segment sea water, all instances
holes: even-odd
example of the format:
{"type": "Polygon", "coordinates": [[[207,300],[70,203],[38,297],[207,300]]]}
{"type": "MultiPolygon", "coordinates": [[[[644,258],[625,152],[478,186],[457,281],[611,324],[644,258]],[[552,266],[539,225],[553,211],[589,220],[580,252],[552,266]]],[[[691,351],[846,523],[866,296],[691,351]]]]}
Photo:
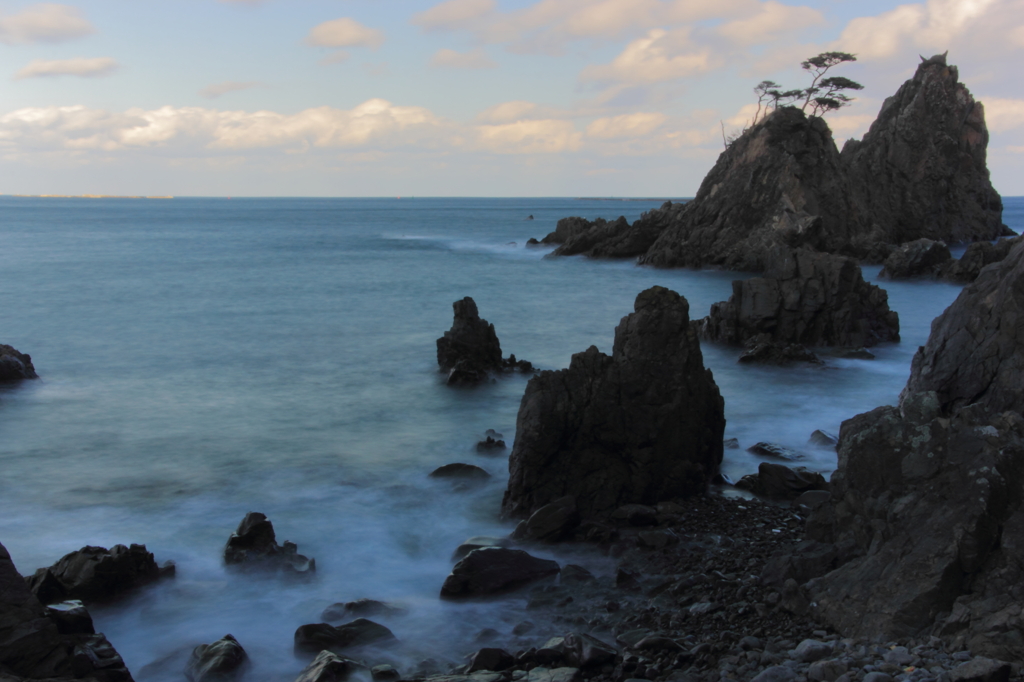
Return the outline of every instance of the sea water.
{"type": "MultiPolygon", "coordinates": [[[[511,448],[519,402],[528,378],[517,374],[472,389],[448,388],[437,368],[435,339],[452,325],[452,302],[470,295],[498,333],[503,350],[546,370],[567,367],[572,354],[593,345],[610,353],[615,328],[641,290],[660,284],[685,295],[695,318],[729,295],[737,272],[645,269],[629,263],[546,257],[551,249],[526,247],[528,237],[544,237],[564,215],[635,219],[661,202],[558,199],[72,199],[0,197],[0,340],[30,354],[42,379],[0,388],[0,538],[23,575],[85,545],[145,543],[160,561],[175,560],[178,576],[92,613],[139,680],[180,679],[184,658],[193,646],[232,633],[247,649],[260,679],[292,680],[306,662],[292,656],[292,633],[332,603],[367,597],[401,604],[406,614],[382,619],[404,644],[392,660],[406,671],[423,657],[456,663],[482,628],[494,627],[506,638],[515,624],[528,617],[522,597],[462,605],[437,599],[455,547],[470,535],[507,534],[513,526],[497,516],[507,477],[507,452],[479,455],[474,447],[489,428],[501,432],[511,448]],[[226,573],[221,558],[225,541],[247,511],[262,511],[273,521],[280,541],[291,540],[318,562],[316,580],[299,582],[226,573]],[[476,464],[493,474],[488,484],[467,492],[427,477],[431,470],[454,461],[476,464]]],[[[742,449],[727,451],[723,471],[733,479],[756,470],[759,460],[744,449],[761,440],[798,450],[805,466],[828,474],[835,466],[835,453],[806,443],[816,428],[837,433],[843,419],[896,400],[933,318],[954,300],[961,287],[929,281],[881,282],[900,317],[902,342],[874,348],[875,360],[829,360],[826,366],[762,367],[737,365],[738,350],[704,343],[703,354],[726,401],[726,438],[738,438],[742,449]]],[[[597,555],[563,550],[537,553],[607,571],[612,565],[597,555]]],[[[1018,231],[1024,226],[1024,198],[1007,199],[1003,221],[1018,231]]],[[[864,269],[867,279],[877,279],[878,267],[864,269]]]]}

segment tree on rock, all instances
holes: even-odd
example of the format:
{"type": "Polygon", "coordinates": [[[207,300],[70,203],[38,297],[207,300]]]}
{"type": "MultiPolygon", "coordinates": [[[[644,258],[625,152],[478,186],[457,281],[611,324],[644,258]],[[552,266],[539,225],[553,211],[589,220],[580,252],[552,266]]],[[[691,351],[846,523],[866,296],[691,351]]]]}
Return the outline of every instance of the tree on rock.
{"type": "Polygon", "coordinates": [[[863,85],[844,77],[822,78],[829,69],[842,63],[856,61],[855,55],[849,53],[832,51],[822,53],[801,63],[801,67],[813,75],[812,83],[804,92],[804,103],[801,109],[806,112],[810,106],[812,116],[817,116],[848,105],[853,99],[841,91],[863,89],[863,85]]]}

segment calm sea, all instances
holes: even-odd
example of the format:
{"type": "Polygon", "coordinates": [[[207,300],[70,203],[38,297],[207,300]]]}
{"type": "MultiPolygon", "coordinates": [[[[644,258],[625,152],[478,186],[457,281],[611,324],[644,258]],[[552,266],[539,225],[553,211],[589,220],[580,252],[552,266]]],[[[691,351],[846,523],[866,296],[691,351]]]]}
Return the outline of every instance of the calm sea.
{"type": "MultiPolygon", "coordinates": [[[[695,318],[729,295],[734,272],[641,269],[629,263],[544,258],[547,249],[527,249],[526,238],[543,236],[565,215],[635,219],[661,202],[556,199],[56,199],[0,197],[0,341],[31,354],[42,380],[0,388],[0,539],[24,574],[86,544],[144,543],[161,560],[177,561],[178,578],[93,615],[139,679],[180,679],[181,653],[231,632],[250,651],[260,678],[292,680],[304,664],[291,655],[292,632],[333,602],[369,597],[402,603],[409,613],[386,622],[405,644],[395,661],[405,667],[424,657],[451,661],[475,649],[471,639],[485,626],[506,634],[527,615],[520,600],[464,605],[437,601],[453,549],[468,536],[510,532],[496,516],[507,476],[507,457],[478,455],[473,447],[488,428],[502,432],[510,446],[525,378],[516,376],[470,390],[448,389],[437,371],[434,340],[452,325],[452,301],[471,295],[497,331],[504,350],[543,368],[565,368],[572,354],[593,345],[610,353],[614,328],[639,291],[658,283],[684,294],[695,318]],[[266,512],[279,534],[318,560],[318,578],[308,585],[226,575],[220,561],[223,544],[247,510],[266,512]],[[457,461],[476,463],[494,475],[490,485],[462,493],[426,478],[435,467],[457,461]]],[[[828,473],[836,456],[805,445],[815,428],[837,432],[842,419],[895,400],[907,377],[912,354],[927,338],[930,322],[956,297],[959,287],[931,282],[885,283],[892,307],[900,313],[903,343],[879,348],[876,361],[831,361],[827,369],[739,367],[736,350],[705,345],[704,355],[725,397],[729,436],[747,446],[764,439],[802,450],[808,466],[828,473]]],[[[742,450],[727,451],[725,472],[735,478],[756,469],[757,460],[742,450]]],[[[1009,198],[1003,221],[1019,232],[1024,226],[1024,198],[1009,198]]],[[[574,559],[600,571],[605,560],[584,554],[574,559]]]]}

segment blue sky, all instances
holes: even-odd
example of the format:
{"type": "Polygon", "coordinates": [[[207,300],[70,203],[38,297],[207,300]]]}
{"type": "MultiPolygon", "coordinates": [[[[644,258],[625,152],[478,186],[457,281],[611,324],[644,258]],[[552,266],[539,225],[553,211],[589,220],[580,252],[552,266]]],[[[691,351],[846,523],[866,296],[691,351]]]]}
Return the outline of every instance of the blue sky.
{"type": "Polygon", "coordinates": [[[798,62],[827,48],[855,52],[859,60],[836,71],[866,85],[853,106],[828,116],[838,142],[864,133],[883,101],[914,71],[919,56],[945,51],[976,98],[985,103],[991,135],[989,162],[996,188],[1005,195],[1024,195],[1024,100],[1018,70],[1024,56],[1024,0],[930,0],[920,3],[836,0],[795,4],[773,0],[368,0],[97,0],[72,3],[0,2],[0,193],[379,196],[398,195],[511,196],[564,195],[691,196],[722,149],[721,130],[738,131],[752,115],[753,85],[767,77],[793,88],[806,84],[798,62]]]}

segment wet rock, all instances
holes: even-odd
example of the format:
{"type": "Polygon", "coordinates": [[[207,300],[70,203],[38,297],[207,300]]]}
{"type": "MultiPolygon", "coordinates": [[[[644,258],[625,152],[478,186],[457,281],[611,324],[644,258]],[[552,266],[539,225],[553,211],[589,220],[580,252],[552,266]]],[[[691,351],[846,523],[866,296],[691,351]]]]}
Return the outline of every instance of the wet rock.
{"type": "Polygon", "coordinates": [[[583,255],[599,258],[631,258],[643,254],[654,243],[661,231],[660,226],[647,221],[642,224],[638,221],[632,225],[621,215],[616,221],[608,221],[602,218],[591,221],[581,218],[569,218],[560,220],[555,232],[547,236],[562,240],[552,255],[557,256],[583,255]],[[562,230],[561,237],[558,229],[562,230]]]}
{"type": "Polygon", "coordinates": [[[914,355],[909,381],[901,396],[901,406],[907,397],[919,392],[936,391],[943,414],[951,414],[968,405],[976,405],[987,413],[994,414],[1005,410],[1024,411],[1024,299],[1018,294],[1024,283],[1024,242],[1016,246],[1004,260],[985,269],[975,282],[965,287],[954,303],[935,320],[927,343],[914,355]]]}
{"type": "Polygon", "coordinates": [[[723,449],[739,449],[740,445],[737,438],[731,438],[723,440],[723,449]]]}
{"type": "Polygon", "coordinates": [[[533,365],[530,361],[524,360],[518,360],[514,354],[510,354],[510,356],[502,360],[502,369],[507,372],[513,372],[530,373],[534,371],[533,365]]]}
{"type": "Polygon", "coordinates": [[[556,542],[569,538],[579,525],[581,520],[574,496],[566,496],[539,508],[525,521],[519,525],[513,535],[513,539],[541,542],[556,542]]]}
{"type": "Polygon", "coordinates": [[[808,442],[811,444],[821,447],[835,449],[838,443],[838,437],[826,431],[820,430],[815,430],[811,435],[808,442]]]}
{"type": "Polygon", "coordinates": [[[550,669],[543,667],[538,667],[529,670],[524,682],[571,682],[577,678],[579,674],[578,668],[564,667],[550,669]]]}
{"type": "Polygon", "coordinates": [[[768,442],[759,442],[748,448],[747,451],[756,455],[789,461],[795,461],[803,457],[793,450],[780,445],[768,442]]]}
{"type": "Polygon", "coordinates": [[[38,377],[29,354],[21,353],[10,345],[0,344],[0,382],[7,382],[38,378],[38,377]]]}
{"type": "Polygon", "coordinates": [[[453,303],[454,317],[453,327],[437,340],[437,358],[441,371],[448,374],[447,384],[472,384],[486,379],[489,373],[502,371],[502,351],[493,325],[480,317],[476,303],[469,296],[461,300],[453,303]]]}
{"type": "Polygon", "coordinates": [[[390,665],[384,664],[372,667],[371,669],[371,676],[374,682],[391,682],[400,679],[401,675],[399,671],[390,665]]]}
{"type": "Polygon", "coordinates": [[[484,670],[489,671],[501,671],[512,667],[515,663],[515,657],[504,650],[499,648],[483,648],[474,653],[470,659],[467,672],[471,673],[484,670]]]}
{"type": "Polygon", "coordinates": [[[1003,239],[993,243],[986,241],[976,242],[970,245],[960,259],[949,263],[943,267],[939,274],[942,279],[957,283],[969,283],[975,281],[984,267],[1003,260],[1022,238],[1017,237],[1010,239],[1003,239]]]}
{"type": "Polygon", "coordinates": [[[653,526],[658,525],[658,512],[656,508],[648,505],[640,504],[628,504],[618,507],[611,515],[611,519],[625,522],[634,527],[653,526]]]}
{"type": "Polygon", "coordinates": [[[984,657],[977,657],[953,669],[949,674],[949,682],[1008,682],[1013,668],[1009,663],[984,657]]]}
{"type": "Polygon", "coordinates": [[[879,277],[890,279],[905,279],[917,277],[935,277],[945,268],[949,266],[952,259],[949,249],[944,242],[923,238],[903,244],[892,251],[885,261],[879,277]]]}
{"type": "Polygon", "coordinates": [[[429,473],[429,477],[443,479],[452,479],[464,481],[471,480],[480,481],[489,479],[491,476],[488,472],[480,467],[474,465],[462,463],[454,463],[442,466],[429,473]]]}
{"type": "Polygon", "coordinates": [[[986,163],[988,136],[983,107],[958,80],[958,67],[947,64],[944,55],[920,63],[915,75],[884,102],[876,120],[861,141],[849,140],[842,149],[842,160],[848,171],[852,195],[881,233],[876,240],[896,244],[924,238],[952,243],[994,239],[1008,232],[1001,220],[1002,202],[991,184],[986,163]]]}
{"type": "Polygon", "coordinates": [[[329,606],[322,612],[321,617],[326,622],[337,621],[356,617],[397,616],[407,612],[404,608],[376,600],[365,598],[343,603],[336,603],[329,606]]]}
{"type": "Polygon", "coordinates": [[[57,626],[58,632],[62,634],[73,635],[81,634],[90,635],[96,634],[92,618],[81,600],[68,600],[55,604],[51,604],[46,607],[49,618],[57,626]]]}
{"type": "Polygon", "coordinates": [[[511,542],[509,538],[485,536],[474,536],[463,542],[455,551],[452,556],[452,561],[459,561],[473,550],[488,547],[499,547],[503,548],[511,546],[511,542]]]}
{"type": "Polygon", "coordinates": [[[476,445],[476,451],[487,453],[506,449],[506,444],[504,440],[496,439],[495,437],[488,435],[485,440],[479,441],[476,445]]]}
{"type": "Polygon", "coordinates": [[[799,495],[794,501],[794,505],[801,505],[813,509],[827,502],[831,497],[831,493],[825,490],[809,490],[799,495]]]}
{"type": "Polygon", "coordinates": [[[479,549],[471,552],[456,564],[441,588],[441,598],[458,599],[488,596],[507,592],[539,580],[557,575],[560,569],[557,562],[536,558],[522,550],[493,547],[479,549]]]}
{"type": "Polygon", "coordinates": [[[746,341],[743,352],[737,360],[742,364],[763,364],[785,366],[797,362],[801,362],[818,365],[823,364],[822,360],[815,354],[802,345],[793,343],[782,343],[774,341],[766,334],[761,334],[746,341]]]}
{"type": "Polygon", "coordinates": [[[542,242],[531,236],[526,242],[526,247],[534,247],[543,246],[542,242]]]}
{"type": "Polygon", "coordinates": [[[128,547],[119,544],[109,549],[96,546],[88,546],[66,555],[53,565],[47,568],[38,569],[35,574],[27,579],[29,587],[40,600],[49,603],[73,599],[89,602],[109,601],[130,590],[149,584],[174,573],[174,563],[168,562],[162,567],[155,562],[153,554],[147,551],[145,545],[132,544],[128,547]]]}
{"type": "MultiPolygon", "coordinates": [[[[359,671],[365,670],[365,666],[355,661],[338,656],[330,651],[324,650],[319,653],[313,661],[302,670],[295,682],[343,682],[359,671]]],[[[371,672],[374,680],[381,679],[397,679],[397,674],[393,677],[386,677],[378,678],[376,673],[371,672]]]]}
{"type": "Polygon", "coordinates": [[[710,372],[704,368],[698,341],[689,326],[687,301],[679,295],[661,287],[653,287],[636,297],[635,312],[625,317],[617,328],[611,358],[594,348],[574,355],[568,370],[544,372],[530,380],[522,400],[517,420],[517,434],[510,460],[510,478],[501,509],[507,517],[522,518],[558,499],[572,494],[583,519],[603,515],[626,503],[649,503],[703,492],[718,469],[722,456],[723,402],[710,372]]]}
{"type": "Polygon", "coordinates": [[[573,564],[567,564],[562,568],[559,579],[562,584],[572,584],[587,583],[596,580],[592,573],[585,568],[581,566],[573,564]]]}
{"type": "Polygon", "coordinates": [[[828,484],[820,473],[809,471],[802,467],[792,468],[779,464],[764,462],[759,465],[757,474],[747,475],[736,482],[736,487],[747,490],[771,499],[795,499],[805,492],[813,490],[828,490],[828,484]]]}
{"type": "Polygon", "coordinates": [[[765,340],[783,344],[858,347],[899,340],[899,322],[897,313],[889,309],[887,292],[864,281],[859,265],[850,258],[785,247],[776,247],[768,254],[764,277],[733,281],[733,293],[729,300],[712,305],[709,315],[695,324],[702,340],[741,345],[752,339],[765,340]]]}
{"type": "Polygon", "coordinates": [[[217,682],[236,679],[241,673],[248,660],[247,654],[233,635],[228,634],[219,640],[210,644],[203,644],[196,647],[193,651],[185,672],[186,677],[193,682],[217,682]]]}
{"type": "Polygon", "coordinates": [[[794,652],[794,658],[800,662],[809,663],[823,659],[829,656],[832,652],[832,646],[827,643],[811,639],[807,639],[800,642],[794,652]]]}
{"type": "Polygon", "coordinates": [[[278,545],[273,525],[264,514],[257,512],[249,512],[228,540],[224,552],[224,561],[228,566],[242,570],[258,570],[305,577],[312,576],[316,572],[315,559],[311,559],[297,553],[297,545],[287,541],[282,545],[278,545]]]}
{"type": "Polygon", "coordinates": [[[397,639],[387,627],[364,618],[360,618],[337,627],[324,623],[302,625],[296,631],[294,637],[294,648],[296,655],[317,653],[324,650],[340,653],[347,650],[365,646],[387,646],[397,643],[397,639]]]}
{"type": "Polygon", "coordinates": [[[769,667],[754,677],[752,682],[793,682],[797,676],[796,672],[790,667],[782,665],[778,665],[769,667]]]}

